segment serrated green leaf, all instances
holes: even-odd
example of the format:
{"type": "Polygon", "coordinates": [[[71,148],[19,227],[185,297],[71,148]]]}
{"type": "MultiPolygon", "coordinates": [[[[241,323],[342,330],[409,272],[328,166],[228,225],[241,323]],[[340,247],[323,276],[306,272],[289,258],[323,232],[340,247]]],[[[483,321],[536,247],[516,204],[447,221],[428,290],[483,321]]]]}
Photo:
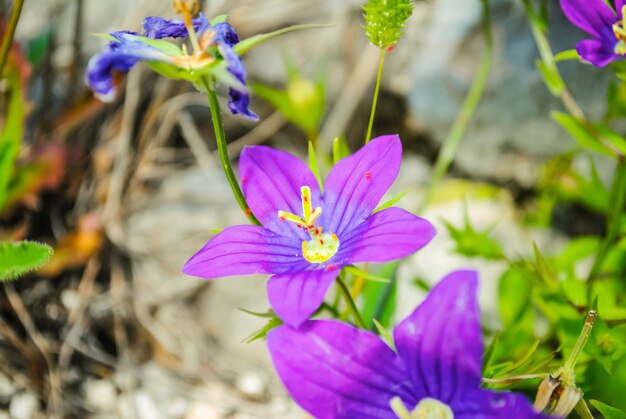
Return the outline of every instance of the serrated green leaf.
{"type": "Polygon", "coordinates": [[[0,280],[5,281],[13,280],[23,275],[40,267],[49,260],[53,253],[52,247],[40,243],[25,241],[21,242],[0,242],[0,280]]]}
{"type": "Polygon", "coordinates": [[[443,223],[456,245],[455,252],[468,257],[479,257],[491,260],[497,260],[505,258],[501,245],[490,237],[490,229],[483,231],[478,231],[473,228],[466,218],[465,225],[461,228],[456,228],[451,224],[444,220],[443,223]]]}
{"type": "Polygon", "coordinates": [[[295,25],[264,34],[259,34],[241,41],[232,48],[240,56],[246,53],[258,44],[274,37],[287,33],[300,30],[323,28],[335,26],[332,24],[303,24],[299,25],[295,25]]]}
{"type": "Polygon", "coordinates": [[[378,212],[391,207],[395,204],[407,194],[410,192],[410,189],[407,189],[392,198],[376,208],[373,212],[374,213],[378,212]]]}
{"type": "Polygon", "coordinates": [[[603,415],[605,419],[626,419],[626,413],[623,411],[614,407],[608,405],[597,400],[589,400],[590,404],[595,408],[603,415]]]}

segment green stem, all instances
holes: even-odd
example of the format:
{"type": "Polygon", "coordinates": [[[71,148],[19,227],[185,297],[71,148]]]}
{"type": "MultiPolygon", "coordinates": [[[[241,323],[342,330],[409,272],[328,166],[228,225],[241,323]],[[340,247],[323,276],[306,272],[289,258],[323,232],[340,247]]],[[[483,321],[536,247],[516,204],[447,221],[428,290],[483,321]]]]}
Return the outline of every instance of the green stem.
{"type": "Polygon", "coordinates": [[[347,287],[340,274],[336,280],[339,289],[344,298],[353,317],[358,327],[362,329],[366,329],[365,324],[347,287]]]}
{"type": "Polygon", "coordinates": [[[207,81],[205,85],[209,102],[215,136],[219,155],[222,166],[233,193],[242,210],[252,224],[261,225],[261,224],[251,211],[246,201],[233,170],[231,164],[227,149],[227,143],[221,116],[221,111],[216,93],[211,83],[207,81]]]}
{"type": "Polygon", "coordinates": [[[0,45],[0,75],[1,75],[12,43],[15,31],[21,12],[23,4],[23,0],[15,0],[11,14],[10,19],[7,26],[0,45]]]}
{"type": "Polygon", "coordinates": [[[385,56],[386,56],[386,50],[382,49],[379,60],[378,72],[375,89],[374,96],[371,109],[367,133],[365,139],[365,145],[370,141],[372,133],[374,119],[380,87],[385,56]]]}
{"type": "Polygon", "coordinates": [[[591,293],[591,283],[597,279],[602,267],[604,261],[611,248],[618,237],[621,229],[622,212],[626,203],[626,161],[619,161],[615,171],[615,175],[611,189],[610,201],[611,205],[609,216],[607,223],[607,233],[600,245],[593,264],[588,278],[589,284],[589,293],[591,293]]]}
{"type": "Polygon", "coordinates": [[[474,79],[461,109],[449,133],[444,142],[437,159],[425,198],[420,207],[420,212],[426,207],[432,198],[438,184],[446,173],[457,151],[464,134],[481,98],[491,69],[493,58],[493,43],[488,0],[482,0],[483,10],[483,31],[485,39],[485,48],[480,62],[478,71],[474,79]]]}

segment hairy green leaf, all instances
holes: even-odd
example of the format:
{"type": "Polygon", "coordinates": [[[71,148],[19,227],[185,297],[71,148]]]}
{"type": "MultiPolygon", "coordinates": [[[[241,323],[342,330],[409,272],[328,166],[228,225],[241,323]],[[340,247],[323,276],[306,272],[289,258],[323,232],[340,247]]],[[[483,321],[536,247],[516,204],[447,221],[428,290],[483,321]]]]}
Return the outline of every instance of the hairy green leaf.
{"type": "Polygon", "coordinates": [[[41,267],[52,255],[53,251],[51,247],[40,243],[25,241],[20,242],[0,242],[0,280],[5,281],[13,280],[24,274],[41,267]]]}

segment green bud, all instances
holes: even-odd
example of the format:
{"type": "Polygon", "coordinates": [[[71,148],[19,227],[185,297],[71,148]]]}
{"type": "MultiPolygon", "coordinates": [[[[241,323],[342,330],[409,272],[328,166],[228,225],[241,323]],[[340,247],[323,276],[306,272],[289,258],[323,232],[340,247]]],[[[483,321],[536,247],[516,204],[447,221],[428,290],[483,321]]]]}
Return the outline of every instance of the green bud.
{"type": "Polygon", "coordinates": [[[403,30],[406,20],[411,16],[413,9],[413,4],[411,0],[368,0],[367,5],[363,7],[366,22],[365,27],[366,33],[370,42],[378,47],[382,49],[390,49],[396,44],[403,34],[403,30]]]}

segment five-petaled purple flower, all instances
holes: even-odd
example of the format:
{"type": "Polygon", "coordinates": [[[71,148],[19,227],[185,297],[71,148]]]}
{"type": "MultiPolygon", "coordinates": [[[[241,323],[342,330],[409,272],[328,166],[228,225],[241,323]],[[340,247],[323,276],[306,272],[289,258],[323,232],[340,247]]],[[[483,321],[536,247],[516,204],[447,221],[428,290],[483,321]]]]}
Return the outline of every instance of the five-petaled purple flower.
{"type": "Polygon", "coordinates": [[[598,67],[602,67],[614,61],[623,60],[626,54],[626,31],[623,13],[626,0],[614,0],[615,11],[605,0],[560,0],[561,7],[564,13],[571,22],[592,36],[594,38],[581,41],[577,44],[576,49],[580,57],[598,67]]]}
{"type": "MultiPolygon", "coordinates": [[[[114,32],[109,34],[113,39],[105,47],[102,52],[92,57],[87,66],[86,82],[103,101],[111,101],[116,95],[117,74],[127,72],[139,61],[147,62],[164,74],[176,78],[190,78],[199,76],[216,61],[215,52],[219,53],[226,63],[226,70],[230,75],[230,99],[228,106],[233,114],[240,114],[252,120],[259,119],[249,108],[249,96],[245,87],[246,72],[240,57],[232,48],[239,42],[238,33],[227,23],[223,21],[212,26],[204,15],[200,14],[198,18],[194,19],[192,25],[197,37],[199,49],[190,54],[172,44],[162,43],[162,38],[185,38],[189,36],[188,30],[182,20],[168,20],[155,16],[146,17],[143,22],[144,35],[129,31],[114,32]]],[[[224,79],[224,74],[215,73],[224,79]]]]}
{"type": "Polygon", "coordinates": [[[401,142],[397,135],[377,137],[354,154],[339,161],[329,173],[322,193],[316,177],[302,161],[285,152],[262,146],[248,147],[242,152],[239,165],[243,192],[254,215],[259,219],[263,226],[235,226],[227,228],[212,239],[184,265],[183,270],[186,274],[209,278],[258,273],[273,274],[268,283],[268,294],[270,303],[277,315],[286,323],[296,327],[309,318],[320,306],[330,285],[336,278],[342,266],[360,262],[386,262],[412,254],[424,246],[434,237],[435,231],[429,222],[394,206],[371,214],[397,176],[401,161],[401,142]]]}
{"type": "Polygon", "coordinates": [[[394,329],[395,352],[376,335],[335,320],[309,320],[298,329],[284,325],[270,331],[267,336],[268,347],[276,370],[291,396],[301,406],[317,419],[410,418],[512,418],[519,419],[544,417],[536,413],[523,395],[481,389],[481,362],[483,350],[479,308],[476,296],[478,275],[473,271],[458,271],[450,274],[431,290],[426,300],[394,329]]]}

